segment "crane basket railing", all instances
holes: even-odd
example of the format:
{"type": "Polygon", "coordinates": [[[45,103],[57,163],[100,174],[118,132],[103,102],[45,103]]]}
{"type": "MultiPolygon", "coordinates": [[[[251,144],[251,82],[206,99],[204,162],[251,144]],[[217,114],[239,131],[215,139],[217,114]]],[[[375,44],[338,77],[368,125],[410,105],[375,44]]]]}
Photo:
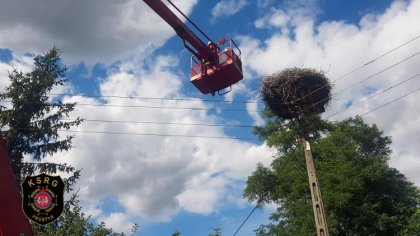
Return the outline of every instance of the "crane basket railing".
{"type": "MultiPolygon", "coordinates": [[[[216,63],[212,66],[208,67],[203,65],[206,63],[201,61],[194,55],[191,56],[191,77],[196,77],[194,76],[200,75],[200,76],[204,75],[209,71],[214,71],[223,67],[231,59],[236,64],[241,63],[241,51],[234,41],[231,38],[227,39],[221,39],[217,45],[218,49],[217,59],[216,63]]],[[[240,67],[241,69],[241,65],[237,65],[240,67]]]]}

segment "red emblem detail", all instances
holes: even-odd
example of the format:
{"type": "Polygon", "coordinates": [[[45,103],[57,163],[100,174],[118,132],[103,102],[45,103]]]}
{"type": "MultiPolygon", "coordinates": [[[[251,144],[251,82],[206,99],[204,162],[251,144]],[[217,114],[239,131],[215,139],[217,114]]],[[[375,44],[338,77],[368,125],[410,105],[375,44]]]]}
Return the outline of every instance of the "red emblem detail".
{"type": "Polygon", "coordinates": [[[34,202],[35,206],[39,209],[46,209],[50,206],[52,202],[52,198],[50,194],[47,192],[46,192],[44,188],[41,188],[40,192],[36,194],[34,198],[34,202]]]}

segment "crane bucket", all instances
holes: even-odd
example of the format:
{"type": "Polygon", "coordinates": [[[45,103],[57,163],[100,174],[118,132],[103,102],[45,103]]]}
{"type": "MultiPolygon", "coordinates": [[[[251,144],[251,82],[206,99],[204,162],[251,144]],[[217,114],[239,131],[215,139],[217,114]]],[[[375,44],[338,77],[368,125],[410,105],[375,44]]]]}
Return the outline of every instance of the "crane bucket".
{"type": "Polygon", "coordinates": [[[210,93],[214,95],[216,91],[219,91],[229,87],[243,79],[241,56],[241,51],[231,38],[226,40],[220,40],[217,46],[217,58],[211,63],[205,61],[201,61],[193,55],[191,59],[190,81],[204,94],[210,93]],[[227,47],[223,47],[227,41],[229,43],[227,47]]]}

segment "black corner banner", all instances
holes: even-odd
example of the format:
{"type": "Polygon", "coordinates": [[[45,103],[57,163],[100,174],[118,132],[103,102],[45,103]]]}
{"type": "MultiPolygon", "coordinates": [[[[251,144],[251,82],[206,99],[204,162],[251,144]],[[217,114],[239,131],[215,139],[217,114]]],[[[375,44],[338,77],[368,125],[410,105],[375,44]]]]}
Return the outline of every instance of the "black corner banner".
{"type": "Polygon", "coordinates": [[[60,176],[52,176],[45,174],[41,174],[36,176],[27,176],[21,185],[22,189],[22,208],[25,215],[32,221],[42,225],[48,224],[54,221],[62,214],[64,207],[64,187],[65,185],[60,176]]]}

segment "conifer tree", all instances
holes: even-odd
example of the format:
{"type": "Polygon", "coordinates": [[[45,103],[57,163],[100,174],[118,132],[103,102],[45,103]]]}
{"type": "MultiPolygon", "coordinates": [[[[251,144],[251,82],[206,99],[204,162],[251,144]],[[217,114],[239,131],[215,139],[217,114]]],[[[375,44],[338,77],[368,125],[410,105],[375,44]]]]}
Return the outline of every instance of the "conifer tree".
{"type": "Polygon", "coordinates": [[[17,182],[20,183],[25,176],[32,175],[38,171],[43,173],[52,174],[59,172],[74,173],[71,177],[66,180],[68,190],[71,184],[78,178],[79,174],[73,167],[67,164],[39,162],[48,155],[52,155],[58,152],[69,150],[72,146],[73,135],[64,137],[58,133],[62,130],[68,130],[73,127],[79,125],[83,121],[79,117],[72,121],[63,121],[63,118],[68,118],[71,112],[75,109],[76,103],[63,103],[57,99],[52,99],[49,94],[55,86],[65,86],[69,79],[64,76],[68,68],[61,63],[60,56],[60,51],[56,46],[45,54],[34,57],[34,66],[32,72],[24,73],[16,68],[9,74],[10,84],[0,95],[0,100],[7,104],[1,107],[0,114],[0,125],[5,143],[8,150],[10,159],[17,182]],[[24,156],[29,156],[30,162],[24,162],[24,156]]]}

